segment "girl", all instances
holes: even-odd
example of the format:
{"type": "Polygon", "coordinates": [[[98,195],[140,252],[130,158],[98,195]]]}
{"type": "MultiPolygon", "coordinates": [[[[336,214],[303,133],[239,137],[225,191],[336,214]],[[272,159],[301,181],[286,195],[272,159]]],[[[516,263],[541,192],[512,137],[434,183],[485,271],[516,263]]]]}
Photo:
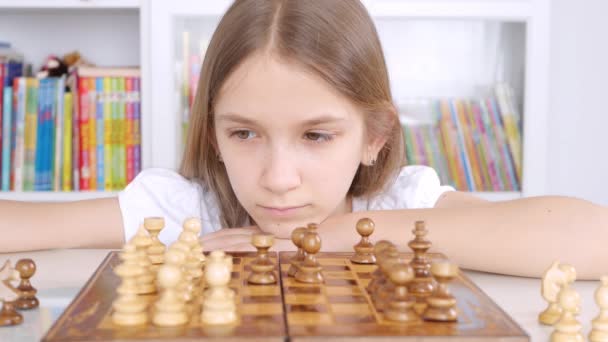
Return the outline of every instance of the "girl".
{"type": "Polygon", "coordinates": [[[186,149],[179,172],[156,169],[145,170],[115,198],[48,204],[5,202],[0,206],[4,234],[0,244],[2,251],[81,247],[118,247],[132,237],[145,216],[163,216],[167,224],[160,237],[166,245],[177,239],[183,220],[190,216],[202,217],[204,249],[236,250],[250,248],[250,235],[258,230],[274,233],[278,239],[274,249],[293,248],[289,239],[292,228],[319,221],[324,251],[350,251],[359,238],[354,228],[359,217],[370,217],[376,224],[373,240],[388,239],[404,246],[417,219],[426,221],[432,246],[465,268],[536,277],[556,258],[575,265],[581,278],[594,278],[608,269],[607,233],[608,209],[577,199],[561,197],[541,197],[491,203],[441,185],[434,170],[421,166],[405,166],[403,136],[391,95],[384,57],[373,22],[360,1],[282,0],[238,0],[231,6],[216,29],[206,55],[192,113],[186,149]]]}

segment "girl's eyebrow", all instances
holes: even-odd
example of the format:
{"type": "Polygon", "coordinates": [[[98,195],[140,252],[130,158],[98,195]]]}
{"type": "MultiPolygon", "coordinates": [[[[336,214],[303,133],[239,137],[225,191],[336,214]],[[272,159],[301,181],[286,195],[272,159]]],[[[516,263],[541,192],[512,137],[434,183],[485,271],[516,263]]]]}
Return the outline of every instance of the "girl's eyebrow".
{"type": "MultiPolygon", "coordinates": [[[[329,114],[321,114],[320,116],[304,120],[299,124],[302,126],[311,126],[330,123],[337,123],[347,121],[344,117],[337,116],[329,114]]],[[[235,113],[230,112],[228,113],[222,113],[217,116],[217,121],[229,121],[237,123],[255,125],[260,125],[257,121],[235,113]]]]}

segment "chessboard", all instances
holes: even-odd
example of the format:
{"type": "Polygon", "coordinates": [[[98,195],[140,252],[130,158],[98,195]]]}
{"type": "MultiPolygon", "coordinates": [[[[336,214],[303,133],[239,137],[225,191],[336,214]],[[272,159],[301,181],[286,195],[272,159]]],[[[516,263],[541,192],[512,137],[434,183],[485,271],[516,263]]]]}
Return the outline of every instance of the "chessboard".
{"type": "MultiPolygon", "coordinates": [[[[386,320],[381,310],[377,310],[366,288],[377,265],[369,264],[355,264],[350,261],[353,253],[317,252],[317,260],[322,267],[324,282],[320,284],[298,282],[287,275],[293,252],[269,252],[279,275],[277,284],[257,285],[248,284],[247,279],[251,271],[249,266],[256,257],[256,252],[226,252],[234,258],[230,286],[236,292],[237,318],[236,323],[225,325],[205,325],[200,322],[201,300],[197,295],[188,306],[190,322],[180,327],[159,327],[150,323],[134,327],[123,327],[113,324],[111,318],[112,306],[120,279],[112,270],[120,263],[117,252],[110,252],[80,292],[46,334],[42,341],[84,341],[177,340],[183,341],[206,339],[260,341],[297,341],[331,339],[351,340],[448,341],[529,341],[528,335],[495,303],[460,270],[448,286],[457,303],[458,318],[456,322],[430,322],[402,323],[386,320]]],[[[442,254],[428,253],[430,261],[445,260],[442,254]]],[[[414,308],[418,312],[424,310],[425,302],[419,301],[414,308]]],[[[413,254],[402,253],[404,257],[411,259],[413,254]]],[[[147,295],[151,303],[157,295],[147,295]]]]}

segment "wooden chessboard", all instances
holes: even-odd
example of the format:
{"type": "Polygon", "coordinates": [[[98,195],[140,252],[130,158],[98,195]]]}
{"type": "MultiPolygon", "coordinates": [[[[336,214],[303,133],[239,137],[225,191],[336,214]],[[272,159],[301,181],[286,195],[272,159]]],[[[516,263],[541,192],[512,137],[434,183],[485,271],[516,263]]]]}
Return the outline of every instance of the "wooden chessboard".
{"type": "MultiPolygon", "coordinates": [[[[218,339],[256,341],[293,341],[316,340],[339,337],[342,341],[351,337],[355,340],[385,340],[389,338],[410,341],[518,341],[529,341],[527,334],[498,306],[461,272],[448,286],[457,301],[458,321],[453,323],[424,322],[416,324],[404,324],[388,321],[375,308],[365,288],[371,279],[375,265],[358,265],[350,262],[351,253],[318,253],[317,258],[323,268],[325,284],[302,284],[286,275],[293,252],[269,253],[281,271],[280,282],[274,285],[249,285],[246,280],[250,270],[248,265],[255,259],[255,253],[229,252],[233,257],[234,265],[230,286],[236,291],[238,323],[228,326],[205,326],[200,323],[200,298],[196,298],[188,307],[191,319],[188,325],[177,328],[157,327],[151,324],[133,328],[125,328],[113,324],[110,318],[112,305],[120,279],[111,271],[120,262],[117,252],[111,252],[102,263],[77,296],[46,334],[42,341],[115,341],[151,339],[158,340],[182,340],[218,339]]],[[[430,259],[444,259],[440,254],[429,254],[430,259]]],[[[150,295],[146,298],[151,302],[155,301],[156,295],[150,295]]],[[[424,303],[416,306],[417,311],[424,309],[424,303]]]]}

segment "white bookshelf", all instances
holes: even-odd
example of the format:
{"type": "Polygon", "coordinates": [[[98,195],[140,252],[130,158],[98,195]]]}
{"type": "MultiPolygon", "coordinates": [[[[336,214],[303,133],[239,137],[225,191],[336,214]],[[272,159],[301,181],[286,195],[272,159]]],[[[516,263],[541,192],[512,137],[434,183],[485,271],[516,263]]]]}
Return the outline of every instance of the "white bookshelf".
{"type": "Polygon", "coordinates": [[[82,200],[100,198],[114,197],[118,195],[118,192],[104,191],[93,191],[71,192],[53,192],[47,191],[33,192],[35,191],[27,192],[19,192],[12,191],[8,192],[0,192],[0,200],[12,200],[34,202],[61,202],[82,200]]]}
{"type": "MultiPolygon", "coordinates": [[[[0,0],[0,32],[4,32],[2,39],[9,41],[31,61],[36,65],[40,55],[52,52],[62,53],[75,49],[83,51],[83,55],[102,65],[140,65],[142,74],[142,167],[177,168],[180,158],[180,114],[177,110],[175,68],[175,41],[180,38],[175,25],[184,20],[199,20],[203,30],[210,30],[230,4],[230,0],[199,1],[191,0],[153,1],[147,0],[0,0]],[[76,35],[70,40],[56,40],[45,46],[44,36],[50,29],[49,36],[61,36],[64,31],[76,35]],[[126,53],[107,55],[111,48],[99,42],[112,42],[112,46],[124,46],[129,48],[126,53]],[[87,38],[95,35],[96,47],[88,49],[87,38]],[[51,27],[45,21],[56,16],[62,18],[51,27]],[[92,25],[82,25],[81,18],[87,19],[92,25]],[[7,27],[12,19],[12,28],[7,27]]],[[[521,58],[510,62],[516,68],[524,62],[525,74],[519,82],[523,86],[515,92],[523,102],[523,175],[521,192],[474,193],[479,196],[492,200],[503,200],[544,194],[546,190],[547,161],[548,71],[549,18],[550,12],[548,0],[362,0],[376,21],[382,39],[382,26],[422,28],[426,26],[473,25],[495,29],[500,28],[523,35],[521,58]]],[[[457,89],[465,94],[474,91],[475,85],[456,81],[440,85],[417,83],[412,80],[394,84],[396,100],[415,89],[421,91],[450,94],[457,89]]],[[[26,200],[39,198],[50,200],[78,199],[82,196],[105,196],[107,193],[64,194],[58,193],[38,194],[12,193],[0,194],[4,198],[26,200]]],[[[401,77],[406,79],[412,75],[391,70],[391,61],[399,60],[402,49],[394,48],[398,43],[387,43],[383,41],[392,81],[401,77]]],[[[393,35],[394,40],[406,35],[393,35]]]]}

